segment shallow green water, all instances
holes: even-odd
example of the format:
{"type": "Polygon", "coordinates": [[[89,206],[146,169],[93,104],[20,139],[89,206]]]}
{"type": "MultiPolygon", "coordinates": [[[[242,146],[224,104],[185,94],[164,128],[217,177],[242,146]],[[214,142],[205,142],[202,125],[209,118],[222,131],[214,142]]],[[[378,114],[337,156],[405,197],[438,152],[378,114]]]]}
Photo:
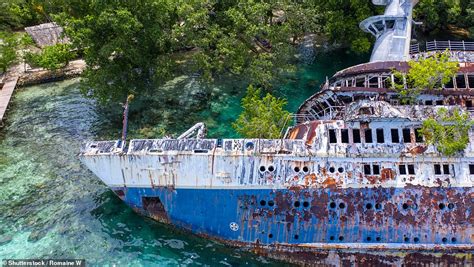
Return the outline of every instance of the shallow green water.
{"type": "MultiPolygon", "coordinates": [[[[85,99],[79,92],[77,79],[21,89],[16,92],[6,126],[0,132],[0,260],[10,258],[81,258],[95,265],[141,265],[145,266],[206,265],[244,265],[249,266],[282,264],[236,249],[227,248],[217,243],[186,234],[137,215],[117,198],[92,174],[81,165],[76,156],[82,141],[89,139],[100,139],[115,135],[120,130],[100,112],[93,101],[85,99]]],[[[317,85],[339,68],[355,63],[344,59],[343,54],[325,56],[312,65],[302,68],[298,73],[299,79],[290,82],[281,88],[281,95],[289,98],[289,109],[294,111],[304,99],[315,92],[317,85]]],[[[240,111],[239,100],[244,89],[216,86],[220,89],[215,92],[208,109],[199,112],[192,118],[206,121],[210,126],[210,134],[216,136],[235,135],[229,126],[240,111]]],[[[169,117],[177,122],[181,118],[169,117]]]]}

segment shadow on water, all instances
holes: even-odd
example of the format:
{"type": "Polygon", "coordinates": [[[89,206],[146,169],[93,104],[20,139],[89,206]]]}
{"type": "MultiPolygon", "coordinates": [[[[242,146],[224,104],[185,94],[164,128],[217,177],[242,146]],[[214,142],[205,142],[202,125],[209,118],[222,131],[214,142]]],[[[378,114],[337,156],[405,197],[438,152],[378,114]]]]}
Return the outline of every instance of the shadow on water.
{"type": "MultiPolygon", "coordinates": [[[[121,128],[100,110],[94,101],[80,95],[78,79],[20,89],[15,94],[6,125],[0,132],[0,259],[13,258],[85,258],[88,262],[101,265],[115,263],[121,265],[129,264],[138,265],[245,265],[252,266],[281,264],[238,249],[231,249],[217,243],[178,231],[138,215],[123,203],[97,178],[79,163],[77,156],[81,142],[88,139],[117,138],[121,128]]],[[[211,136],[235,136],[230,125],[240,111],[240,99],[246,89],[230,82],[210,90],[210,103],[193,111],[194,100],[182,99],[181,109],[194,112],[185,123],[201,120],[209,124],[211,136]]],[[[338,69],[356,62],[345,62],[343,55],[340,60],[328,56],[325,62],[323,57],[315,64],[301,69],[298,74],[299,79],[291,81],[279,90],[284,97],[289,97],[289,108],[294,112],[300,102],[315,91],[326,75],[331,75],[338,69]]],[[[187,128],[192,125],[180,125],[182,112],[177,112],[164,104],[159,110],[170,110],[168,114],[177,115],[162,118],[168,121],[159,122],[171,129],[187,128]]],[[[197,91],[197,85],[180,82],[181,90],[191,98],[197,91]]],[[[176,90],[176,85],[168,90],[176,90]]]]}

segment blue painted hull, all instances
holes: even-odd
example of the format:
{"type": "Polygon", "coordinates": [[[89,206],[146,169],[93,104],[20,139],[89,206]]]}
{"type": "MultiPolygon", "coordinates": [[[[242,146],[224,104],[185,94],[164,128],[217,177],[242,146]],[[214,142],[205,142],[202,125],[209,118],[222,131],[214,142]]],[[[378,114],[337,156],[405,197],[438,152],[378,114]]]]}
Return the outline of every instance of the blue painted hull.
{"type": "Polygon", "coordinates": [[[338,245],[354,243],[374,245],[385,244],[419,246],[424,244],[449,246],[472,245],[472,225],[474,225],[474,215],[472,210],[474,203],[474,188],[433,188],[416,186],[411,188],[356,188],[339,189],[333,188],[276,190],[266,189],[184,189],[162,188],[113,188],[117,195],[136,210],[157,220],[167,222],[199,234],[222,240],[241,243],[269,245],[276,244],[292,244],[321,243],[338,245]]]}

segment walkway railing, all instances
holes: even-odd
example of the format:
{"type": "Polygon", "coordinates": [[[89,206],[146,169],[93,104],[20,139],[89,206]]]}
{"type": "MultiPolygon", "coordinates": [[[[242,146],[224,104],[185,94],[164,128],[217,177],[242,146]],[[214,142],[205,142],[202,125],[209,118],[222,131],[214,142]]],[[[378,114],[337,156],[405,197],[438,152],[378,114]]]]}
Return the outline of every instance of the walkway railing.
{"type": "MultiPolygon", "coordinates": [[[[432,41],[426,42],[426,52],[439,51],[445,51],[446,49],[452,51],[473,51],[474,53],[474,42],[458,41],[437,41],[436,40],[432,41]]],[[[412,44],[410,47],[410,54],[416,54],[422,52],[420,48],[420,43],[415,43],[417,44],[412,44]]]]}

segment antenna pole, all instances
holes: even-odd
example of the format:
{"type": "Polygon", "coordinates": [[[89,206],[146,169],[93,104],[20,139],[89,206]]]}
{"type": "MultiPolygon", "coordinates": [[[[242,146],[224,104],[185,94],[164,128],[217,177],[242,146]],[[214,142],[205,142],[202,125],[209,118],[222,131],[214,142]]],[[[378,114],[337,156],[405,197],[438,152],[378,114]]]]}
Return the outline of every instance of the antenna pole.
{"type": "Polygon", "coordinates": [[[127,136],[128,122],[129,103],[133,98],[135,96],[129,94],[124,105],[123,121],[122,136],[121,143],[121,147],[124,148],[125,146],[127,136]]]}

